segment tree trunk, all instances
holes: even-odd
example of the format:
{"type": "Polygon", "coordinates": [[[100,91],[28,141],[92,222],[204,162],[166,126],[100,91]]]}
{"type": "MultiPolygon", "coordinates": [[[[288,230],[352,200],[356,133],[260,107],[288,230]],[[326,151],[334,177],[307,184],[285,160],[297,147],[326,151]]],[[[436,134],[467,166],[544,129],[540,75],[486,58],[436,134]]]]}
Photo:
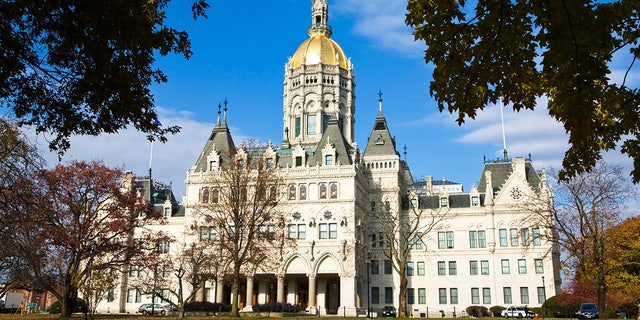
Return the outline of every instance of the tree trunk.
{"type": "Polygon", "coordinates": [[[605,280],[600,280],[598,284],[596,285],[597,291],[597,297],[599,316],[600,319],[608,319],[607,300],[606,302],[607,290],[606,285],[604,281],[605,280]]]}
{"type": "Polygon", "coordinates": [[[70,318],[77,304],[77,295],[78,297],[77,289],[73,288],[68,288],[65,293],[61,302],[61,312],[60,317],[65,318],[70,318]]]}
{"type": "Polygon", "coordinates": [[[240,317],[239,312],[238,290],[239,288],[239,280],[237,276],[233,278],[232,285],[232,295],[231,316],[234,317],[240,317]]]}
{"type": "Polygon", "coordinates": [[[407,317],[408,316],[407,311],[406,290],[407,292],[407,281],[406,276],[403,271],[400,275],[400,279],[399,296],[398,294],[399,300],[398,317],[403,318],[407,317]]]}

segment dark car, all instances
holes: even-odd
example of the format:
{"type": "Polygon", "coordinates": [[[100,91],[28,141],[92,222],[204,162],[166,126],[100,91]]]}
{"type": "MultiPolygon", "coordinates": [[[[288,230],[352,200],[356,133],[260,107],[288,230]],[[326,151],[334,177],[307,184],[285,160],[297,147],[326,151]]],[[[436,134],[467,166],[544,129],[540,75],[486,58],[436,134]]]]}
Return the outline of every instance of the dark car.
{"type": "Polygon", "coordinates": [[[385,306],[382,310],[381,315],[382,313],[382,317],[396,317],[396,308],[393,306],[385,306]]]}
{"type": "Polygon", "coordinates": [[[579,320],[580,319],[595,319],[599,318],[599,314],[597,305],[594,303],[582,303],[580,309],[576,314],[579,320]]]}

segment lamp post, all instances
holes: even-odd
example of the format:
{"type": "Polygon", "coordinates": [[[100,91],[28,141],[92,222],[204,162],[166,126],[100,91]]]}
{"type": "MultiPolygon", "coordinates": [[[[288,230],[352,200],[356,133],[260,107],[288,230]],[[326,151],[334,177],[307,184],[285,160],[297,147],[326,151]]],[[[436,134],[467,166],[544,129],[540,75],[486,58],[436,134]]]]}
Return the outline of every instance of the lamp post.
{"type": "Polygon", "coordinates": [[[370,263],[371,263],[370,259],[367,258],[366,260],[367,270],[367,318],[370,318],[370,274],[370,263]]]}
{"type": "Polygon", "coordinates": [[[544,311],[545,309],[544,315],[546,316],[547,311],[546,308],[546,293],[545,280],[545,276],[543,275],[541,276],[542,280],[543,301],[544,311]]]}

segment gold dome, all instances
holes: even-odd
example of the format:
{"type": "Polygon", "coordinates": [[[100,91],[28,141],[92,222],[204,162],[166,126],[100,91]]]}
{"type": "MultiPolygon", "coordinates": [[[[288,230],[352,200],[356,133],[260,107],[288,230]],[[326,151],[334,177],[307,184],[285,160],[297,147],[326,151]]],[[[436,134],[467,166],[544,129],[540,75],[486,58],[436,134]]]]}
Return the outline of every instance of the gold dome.
{"type": "Polygon", "coordinates": [[[303,65],[313,65],[317,64],[334,65],[339,64],[340,68],[347,69],[347,59],[341,47],[334,41],[328,37],[323,35],[316,35],[312,36],[301,44],[293,56],[291,63],[292,68],[297,68],[303,65]]]}

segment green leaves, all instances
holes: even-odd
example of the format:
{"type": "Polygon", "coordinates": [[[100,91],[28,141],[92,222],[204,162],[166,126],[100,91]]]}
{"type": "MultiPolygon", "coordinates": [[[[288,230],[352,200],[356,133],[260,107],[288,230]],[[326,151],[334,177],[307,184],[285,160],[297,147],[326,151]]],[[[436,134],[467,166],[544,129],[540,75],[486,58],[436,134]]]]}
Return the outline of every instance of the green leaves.
{"type": "Polygon", "coordinates": [[[610,3],[585,0],[573,1],[538,0],[479,0],[473,3],[448,0],[409,0],[406,24],[413,26],[416,40],[423,40],[427,46],[424,59],[435,64],[433,79],[430,85],[430,93],[436,99],[439,109],[458,113],[457,123],[462,124],[468,118],[474,118],[478,110],[502,98],[516,110],[536,108],[536,98],[547,97],[549,114],[563,124],[569,136],[570,147],[565,154],[561,178],[566,179],[591,169],[602,156],[602,152],[616,149],[622,141],[622,151],[634,159],[633,182],[640,182],[640,154],[634,146],[638,144],[640,125],[638,114],[640,96],[638,89],[626,87],[627,74],[634,68],[633,62],[639,55],[638,43],[640,24],[636,19],[640,6],[636,1],[622,0],[610,3]],[[622,49],[629,50],[632,59],[622,83],[612,81],[610,66],[614,53],[622,49]]]}
{"type": "MultiPolygon", "coordinates": [[[[165,9],[169,1],[127,0],[88,1],[78,0],[55,2],[40,0],[4,1],[0,3],[0,45],[3,49],[0,59],[0,101],[7,105],[22,124],[35,126],[37,132],[46,132],[54,135],[49,147],[62,153],[69,147],[69,137],[73,135],[97,135],[103,133],[114,133],[131,125],[153,139],[166,140],[166,134],[179,132],[179,127],[161,127],[153,122],[157,117],[152,94],[148,87],[154,82],[167,82],[166,74],[153,66],[156,55],[181,54],[187,59],[192,53],[187,33],[164,25],[165,9]]],[[[205,15],[208,4],[203,0],[192,3],[194,18],[205,15]]]]}

